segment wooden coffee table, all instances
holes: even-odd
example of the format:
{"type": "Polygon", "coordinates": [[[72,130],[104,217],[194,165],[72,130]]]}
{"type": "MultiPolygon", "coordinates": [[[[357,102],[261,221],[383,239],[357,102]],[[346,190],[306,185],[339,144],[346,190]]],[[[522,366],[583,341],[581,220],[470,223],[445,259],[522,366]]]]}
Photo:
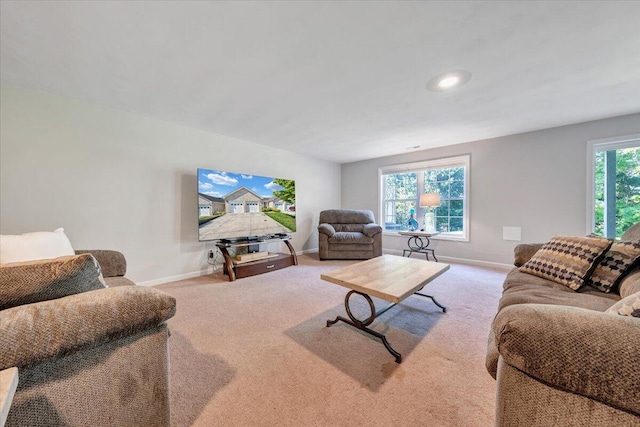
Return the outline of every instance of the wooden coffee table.
{"type": "Polygon", "coordinates": [[[424,294],[418,292],[427,284],[439,276],[450,268],[448,264],[420,260],[391,255],[383,255],[378,257],[351,265],[340,269],[321,274],[321,279],[351,289],[346,295],[344,304],[349,319],[339,316],[334,320],[327,320],[327,327],[341,321],[380,339],[390,353],[394,355],[397,363],[401,363],[403,357],[391,347],[384,335],[367,327],[379,316],[408,297],[414,294],[429,298],[446,313],[446,308],[435,300],[433,296],[424,294]],[[350,297],[355,293],[362,296],[369,304],[371,315],[365,320],[356,319],[352,314],[349,304],[350,297]],[[371,296],[385,300],[391,303],[377,312],[371,296]]]}

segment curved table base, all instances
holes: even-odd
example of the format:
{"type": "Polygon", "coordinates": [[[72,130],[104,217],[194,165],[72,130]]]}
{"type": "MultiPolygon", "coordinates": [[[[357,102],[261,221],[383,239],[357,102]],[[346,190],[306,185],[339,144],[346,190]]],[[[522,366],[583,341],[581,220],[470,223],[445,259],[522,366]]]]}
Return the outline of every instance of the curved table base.
{"type": "MultiPolygon", "coordinates": [[[[369,295],[354,290],[350,290],[345,297],[345,308],[349,319],[345,318],[341,316],[337,316],[334,320],[327,320],[327,328],[339,321],[346,323],[375,337],[381,339],[381,340],[385,347],[395,358],[396,363],[400,364],[402,362],[402,358],[401,354],[391,347],[391,346],[384,335],[367,327],[369,325],[374,321],[376,317],[384,313],[388,310],[396,305],[396,303],[392,303],[376,312],[374,303],[369,295]],[[369,305],[371,314],[366,320],[362,321],[358,319],[353,315],[349,304],[350,298],[354,293],[363,297],[369,305]]],[[[429,298],[440,308],[446,313],[446,307],[438,303],[433,296],[428,295],[416,292],[415,295],[418,295],[429,298]]]]}
{"type": "Polygon", "coordinates": [[[412,253],[417,253],[424,254],[427,261],[429,260],[429,256],[430,254],[437,263],[438,261],[435,255],[435,250],[427,247],[431,244],[430,243],[429,237],[412,236],[409,239],[407,244],[409,249],[403,249],[403,256],[411,257],[412,253]],[[426,241],[421,240],[424,238],[426,241]]]}

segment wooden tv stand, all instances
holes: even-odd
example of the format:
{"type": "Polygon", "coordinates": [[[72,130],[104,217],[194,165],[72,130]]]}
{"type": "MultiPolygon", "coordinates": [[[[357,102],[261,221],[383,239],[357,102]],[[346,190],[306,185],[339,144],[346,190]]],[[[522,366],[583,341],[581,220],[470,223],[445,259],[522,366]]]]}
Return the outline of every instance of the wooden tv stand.
{"type": "Polygon", "coordinates": [[[215,244],[223,255],[225,262],[223,269],[223,273],[229,277],[229,281],[234,281],[239,278],[242,278],[277,270],[298,264],[296,253],[289,241],[291,237],[287,237],[231,242],[219,242],[215,244]],[[275,254],[278,256],[242,263],[234,263],[228,251],[229,248],[233,248],[245,246],[249,246],[267,243],[274,243],[276,242],[284,242],[288,247],[290,254],[281,253],[275,254]]]}

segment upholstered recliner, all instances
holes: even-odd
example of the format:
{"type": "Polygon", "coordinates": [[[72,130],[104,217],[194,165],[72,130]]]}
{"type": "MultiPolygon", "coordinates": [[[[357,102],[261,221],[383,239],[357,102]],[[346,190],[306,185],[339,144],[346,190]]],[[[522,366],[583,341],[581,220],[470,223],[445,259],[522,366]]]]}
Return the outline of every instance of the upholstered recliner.
{"type": "Polygon", "coordinates": [[[320,260],[333,259],[368,259],[382,255],[382,228],[375,221],[373,212],[369,210],[325,210],[320,213],[318,230],[319,234],[319,256],[320,260]]]}

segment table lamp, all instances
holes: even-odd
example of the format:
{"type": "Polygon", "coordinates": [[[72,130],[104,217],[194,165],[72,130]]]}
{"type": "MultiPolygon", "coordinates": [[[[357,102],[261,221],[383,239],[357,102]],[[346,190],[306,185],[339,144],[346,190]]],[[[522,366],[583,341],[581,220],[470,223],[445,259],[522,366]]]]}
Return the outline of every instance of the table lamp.
{"type": "Polygon", "coordinates": [[[419,206],[425,208],[424,221],[423,225],[424,227],[423,231],[428,232],[435,232],[435,216],[433,211],[433,207],[437,207],[441,205],[439,193],[424,193],[420,195],[419,206]]]}

